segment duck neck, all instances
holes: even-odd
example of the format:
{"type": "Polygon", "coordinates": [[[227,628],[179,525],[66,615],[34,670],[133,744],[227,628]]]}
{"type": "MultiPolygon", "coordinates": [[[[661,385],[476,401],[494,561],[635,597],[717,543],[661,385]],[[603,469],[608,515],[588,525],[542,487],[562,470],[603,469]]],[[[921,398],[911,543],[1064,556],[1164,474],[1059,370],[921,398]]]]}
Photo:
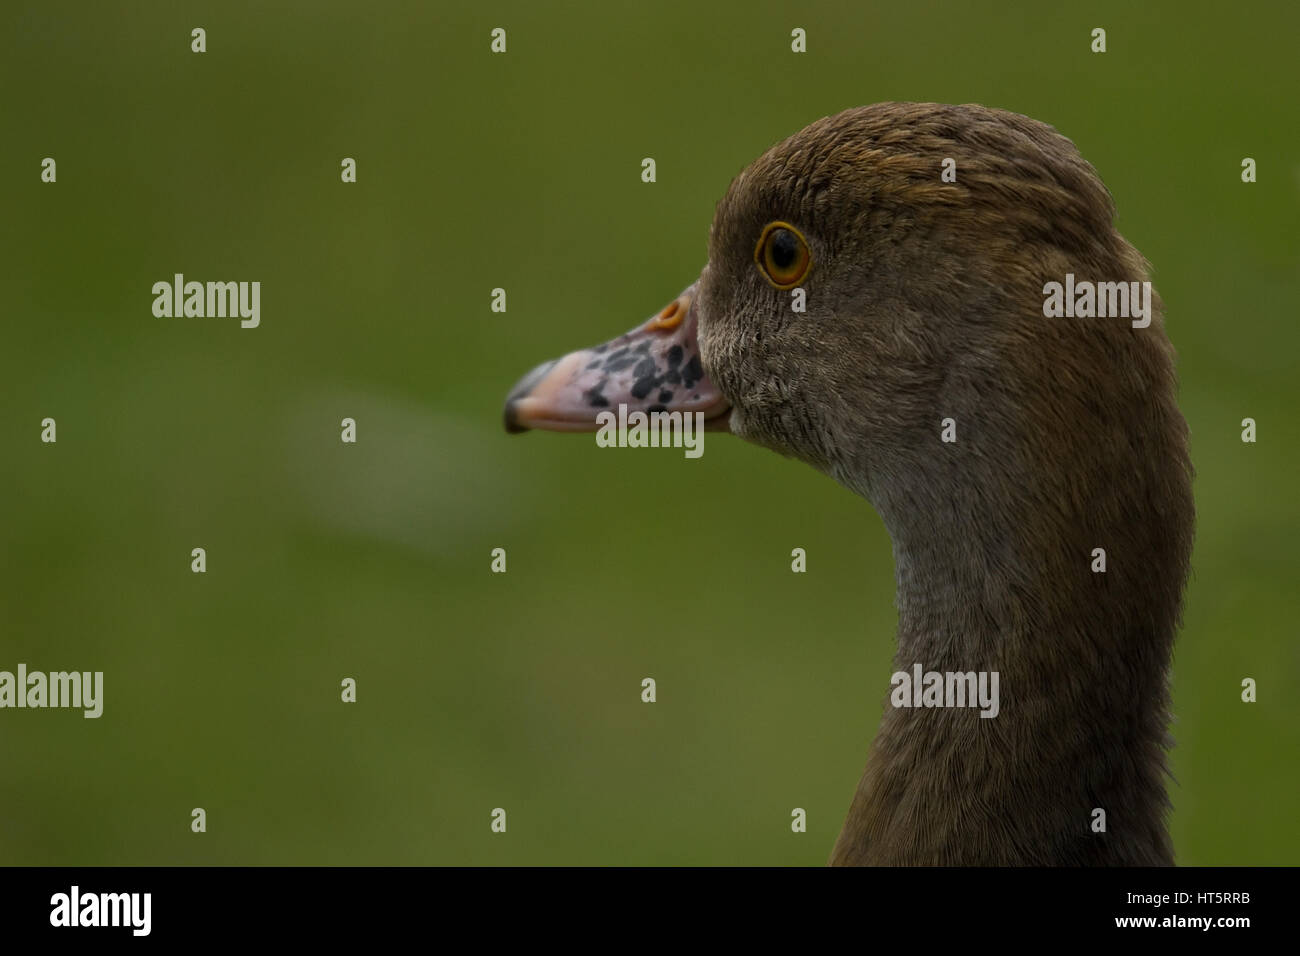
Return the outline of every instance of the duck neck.
{"type": "Polygon", "coordinates": [[[1172,852],[1163,819],[1167,803],[1163,777],[1168,698],[1166,672],[1186,555],[1161,554],[1160,529],[1105,482],[1057,488],[1047,479],[1032,487],[979,471],[991,467],[1015,469],[1014,461],[963,464],[960,482],[939,473],[909,484],[903,492],[870,495],[892,535],[897,577],[898,645],[890,698],[831,863],[978,865],[1171,864],[1172,852]],[[1142,578],[1163,568],[1175,583],[1142,578]],[[913,686],[919,669],[924,687],[913,686]]]}

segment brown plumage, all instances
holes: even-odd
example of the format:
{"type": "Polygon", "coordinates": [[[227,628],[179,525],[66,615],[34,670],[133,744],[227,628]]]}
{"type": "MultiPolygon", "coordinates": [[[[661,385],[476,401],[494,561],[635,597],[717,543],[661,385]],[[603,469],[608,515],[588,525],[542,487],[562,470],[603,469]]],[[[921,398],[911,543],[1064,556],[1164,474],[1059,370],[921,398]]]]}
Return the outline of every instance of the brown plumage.
{"type": "MultiPolygon", "coordinates": [[[[877,104],[822,119],[767,151],[736,178],[714,215],[706,270],[686,294],[687,321],[672,333],[646,327],[631,334],[659,362],[669,341],[697,351],[708,377],[689,398],[715,416],[729,404],[731,432],[815,466],[872,501],[894,543],[899,624],[896,671],[999,672],[1000,713],[986,720],[973,708],[895,708],[888,705],[830,862],[838,864],[1169,864],[1174,858],[1164,822],[1168,668],[1192,543],[1193,511],[1186,425],[1176,405],[1173,357],[1156,296],[1149,327],[1135,329],[1127,318],[1047,318],[1043,312],[1046,282],[1149,280],[1145,260],[1114,229],[1111,196],[1068,139],[1036,120],[975,105],[877,104]],[[755,242],[774,220],[791,224],[808,240],[807,312],[798,313],[755,261],[755,242]],[[956,183],[940,180],[945,157],[956,161],[956,183]],[[943,420],[953,419],[957,441],[940,441],[943,420]],[[1105,549],[1107,571],[1092,570],[1095,548],[1105,549]],[[1105,833],[1091,827],[1098,807],[1106,812],[1105,833]]],[[[507,419],[512,428],[596,426],[575,369],[600,352],[532,372],[509,397],[507,419]]],[[[620,401],[618,369],[601,385],[603,400],[620,401]]]]}

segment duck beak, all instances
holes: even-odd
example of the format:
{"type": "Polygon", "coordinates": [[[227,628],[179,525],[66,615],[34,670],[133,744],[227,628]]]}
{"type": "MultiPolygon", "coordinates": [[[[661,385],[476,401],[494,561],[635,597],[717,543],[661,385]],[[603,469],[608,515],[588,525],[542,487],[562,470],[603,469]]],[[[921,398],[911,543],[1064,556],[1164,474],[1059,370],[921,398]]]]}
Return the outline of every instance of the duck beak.
{"type": "Polygon", "coordinates": [[[504,413],[506,431],[516,433],[536,428],[557,431],[598,431],[597,415],[606,410],[617,414],[622,404],[628,411],[702,413],[707,430],[726,430],[730,406],[702,369],[697,338],[698,314],[695,282],[656,315],[626,334],[605,344],[575,352],[537,366],[516,384],[507,397],[504,413]]]}

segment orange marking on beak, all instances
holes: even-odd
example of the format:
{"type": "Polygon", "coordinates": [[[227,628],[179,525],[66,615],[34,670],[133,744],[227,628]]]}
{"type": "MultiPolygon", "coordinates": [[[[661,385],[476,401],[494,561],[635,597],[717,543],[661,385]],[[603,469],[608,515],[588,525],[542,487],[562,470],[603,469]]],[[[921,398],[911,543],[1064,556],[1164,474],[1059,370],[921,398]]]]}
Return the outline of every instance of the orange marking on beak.
{"type": "Polygon", "coordinates": [[[671,330],[680,325],[688,309],[690,300],[688,296],[681,296],[663,309],[660,314],[649,321],[646,329],[653,330],[671,330]]]}

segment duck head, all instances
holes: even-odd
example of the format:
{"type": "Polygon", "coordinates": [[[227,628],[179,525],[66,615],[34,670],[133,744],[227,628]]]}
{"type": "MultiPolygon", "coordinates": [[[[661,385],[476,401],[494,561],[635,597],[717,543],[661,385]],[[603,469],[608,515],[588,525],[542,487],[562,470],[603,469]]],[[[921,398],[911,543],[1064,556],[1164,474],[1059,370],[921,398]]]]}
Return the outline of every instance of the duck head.
{"type": "Polygon", "coordinates": [[[632,410],[701,411],[712,426],[809,463],[872,501],[894,543],[899,619],[897,669],[1001,672],[1000,719],[985,722],[966,712],[887,711],[834,858],[836,862],[939,863],[1161,863],[1172,859],[1163,823],[1166,672],[1191,546],[1192,509],[1185,425],[1175,401],[1173,355],[1142,256],[1113,228],[1114,202],[1093,169],[1062,134],[1028,117],[978,106],[885,103],[825,117],[768,150],[733,180],[712,221],[708,263],[697,281],[664,310],[619,340],[538,366],[509,392],[507,428],[597,429],[596,414],[625,402],[632,410]],[[1118,284],[1148,296],[1110,314],[1048,316],[1048,288],[1073,281],[1118,284]],[[1123,805],[1126,832],[1101,840],[1087,828],[1093,808],[1123,805]],[[1108,572],[1096,573],[1097,548],[1109,555],[1108,572]]]}
{"type": "MultiPolygon", "coordinates": [[[[702,411],[707,424],[820,467],[863,494],[931,471],[942,419],[953,418],[961,432],[978,424],[960,413],[1003,414],[1008,401],[1055,406],[1062,381],[1120,338],[1162,358],[1163,332],[1141,336],[1127,321],[1062,323],[1043,317],[1044,285],[1074,271],[1081,278],[1121,281],[1145,272],[1141,258],[1113,229],[1110,194],[1068,140],[1037,120],[984,107],[886,103],[825,117],[767,151],[735,179],[716,211],[709,238],[709,261],[698,280],[648,321],[611,342],[539,365],[511,389],[505,408],[506,429],[596,430],[598,412],[626,403],[630,410],[702,411]]],[[[1100,361],[1088,373],[1129,372],[1100,361]]],[[[1117,383],[1094,381],[1095,392],[1117,383]]]]}

